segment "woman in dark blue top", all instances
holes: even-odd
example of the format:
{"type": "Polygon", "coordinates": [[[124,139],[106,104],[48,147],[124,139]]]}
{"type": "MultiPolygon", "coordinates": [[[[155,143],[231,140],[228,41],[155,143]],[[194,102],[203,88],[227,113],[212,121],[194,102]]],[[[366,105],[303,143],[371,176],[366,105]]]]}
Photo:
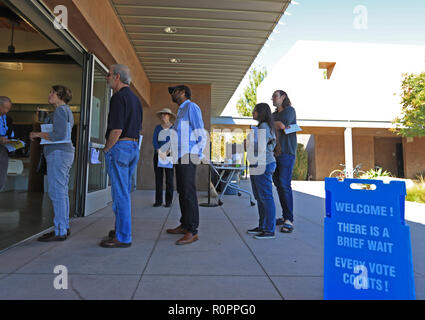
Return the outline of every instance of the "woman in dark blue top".
{"type": "Polygon", "coordinates": [[[170,140],[170,136],[166,133],[172,125],[171,121],[175,121],[176,117],[169,108],[165,108],[157,113],[157,114],[161,121],[161,123],[155,128],[153,136],[154,156],[153,163],[154,161],[154,166],[156,189],[156,194],[154,207],[161,207],[163,200],[163,177],[165,171],[166,181],[166,198],[165,207],[171,207],[173,197],[174,187],[173,189],[174,172],[174,168],[166,168],[158,167],[158,152],[160,148],[170,140]],[[164,135],[165,139],[160,139],[161,132],[164,135]]]}

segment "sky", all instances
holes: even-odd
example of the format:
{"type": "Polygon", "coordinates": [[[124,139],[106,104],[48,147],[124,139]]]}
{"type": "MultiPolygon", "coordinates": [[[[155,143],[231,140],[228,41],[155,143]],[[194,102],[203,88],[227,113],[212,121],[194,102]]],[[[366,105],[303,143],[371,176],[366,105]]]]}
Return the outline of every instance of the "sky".
{"type": "MultiPolygon", "coordinates": [[[[425,45],[425,0],[300,0],[296,0],[290,5],[269,39],[254,62],[252,67],[264,67],[270,72],[276,64],[298,40],[334,41],[369,43],[379,43],[413,45],[425,45]]],[[[248,78],[247,74],[224,110],[221,116],[238,116],[236,109],[236,103],[247,83],[248,78]]]]}

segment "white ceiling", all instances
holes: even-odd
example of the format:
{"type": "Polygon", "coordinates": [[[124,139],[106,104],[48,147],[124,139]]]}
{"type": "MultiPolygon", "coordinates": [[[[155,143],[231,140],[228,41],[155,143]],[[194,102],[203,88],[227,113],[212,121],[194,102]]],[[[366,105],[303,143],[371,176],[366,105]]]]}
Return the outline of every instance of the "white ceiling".
{"type": "Polygon", "coordinates": [[[291,0],[150,0],[111,0],[151,82],[192,83],[212,83],[212,116],[219,116],[288,6],[291,0]],[[163,30],[167,27],[177,27],[177,34],[168,34],[163,30]],[[169,61],[173,58],[179,59],[180,63],[173,64],[169,61]]]}

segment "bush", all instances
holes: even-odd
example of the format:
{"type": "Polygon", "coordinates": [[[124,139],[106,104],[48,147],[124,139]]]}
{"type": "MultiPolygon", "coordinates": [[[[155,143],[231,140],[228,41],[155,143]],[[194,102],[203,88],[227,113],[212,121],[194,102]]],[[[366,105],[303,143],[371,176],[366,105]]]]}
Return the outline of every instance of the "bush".
{"type": "Polygon", "coordinates": [[[377,170],[371,169],[361,176],[360,179],[373,179],[371,180],[381,177],[391,177],[391,173],[387,171],[383,171],[383,169],[381,168],[377,168],[377,170]]]}
{"type": "Polygon", "coordinates": [[[415,183],[413,187],[409,188],[407,191],[406,201],[410,201],[422,203],[425,203],[425,183],[423,180],[422,182],[416,183],[415,183]]]}
{"type": "Polygon", "coordinates": [[[308,168],[308,154],[303,145],[298,143],[296,160],[293,171],[293,180],[307,180],[308,168]]]}

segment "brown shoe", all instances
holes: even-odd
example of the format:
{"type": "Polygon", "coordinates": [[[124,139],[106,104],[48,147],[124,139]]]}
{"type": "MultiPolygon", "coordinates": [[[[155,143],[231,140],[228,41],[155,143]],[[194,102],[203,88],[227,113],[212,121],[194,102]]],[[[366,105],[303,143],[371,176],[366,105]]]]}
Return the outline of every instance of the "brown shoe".
{"type": "Polygon", "coordinates": [[[166,232],[170,234],[185,234],[187,233],[187,229],[186,231],[182,226],[182,225],[178,226],[177,228],[173,229],[167,229],[166,232]]]}
{"type": "Polygon", "coordinates": [[[184,236],[183,238],[179,239],[176,243],[176,245],[183,245],[192,243],[198,240],[198,234],[194,235],[193,236],[191,232],[187,232],[184,236]]]}

